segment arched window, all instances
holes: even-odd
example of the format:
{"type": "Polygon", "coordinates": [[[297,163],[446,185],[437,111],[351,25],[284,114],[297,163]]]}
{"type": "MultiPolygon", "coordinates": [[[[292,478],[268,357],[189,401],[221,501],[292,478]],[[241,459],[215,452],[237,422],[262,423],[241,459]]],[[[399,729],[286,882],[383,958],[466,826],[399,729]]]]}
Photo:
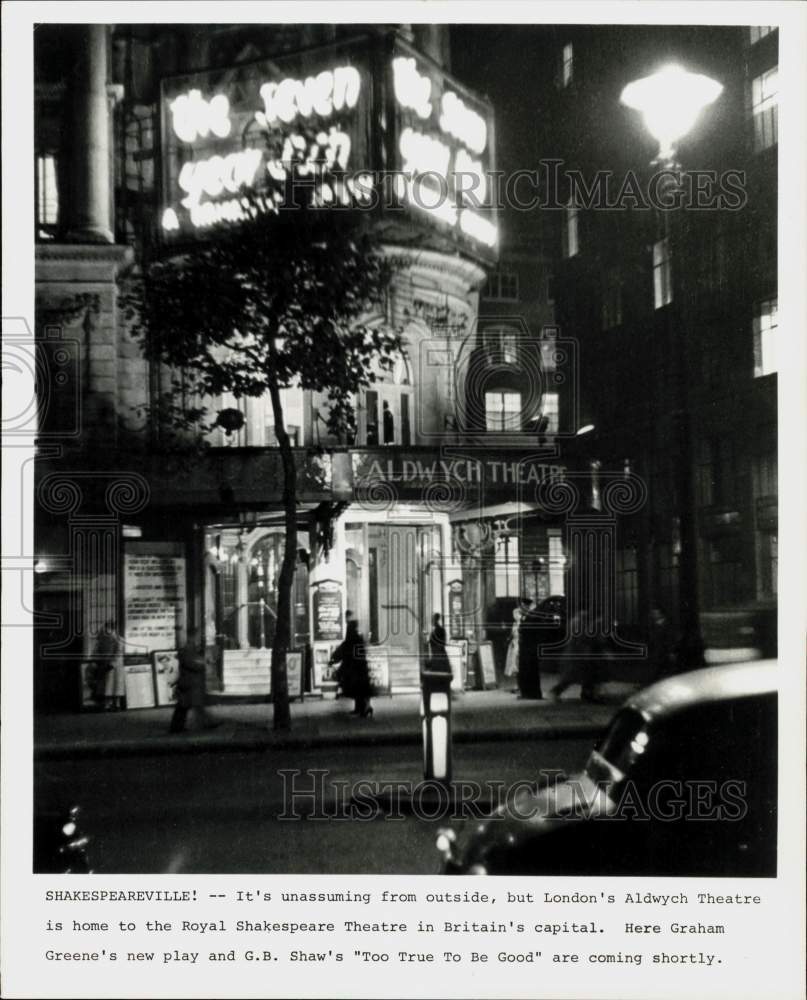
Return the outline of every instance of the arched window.
{"type": "Polygon", "coordinates": [[[405,351],[401,350],[388,364],[382,365],[379,361],[373,366],[377,381],[362,393],[358,408],[358,427],[359,443],[370,447],[399,445],[408,447],[412,442],[412,423],[414,415],[414,390],[411,364],[405,351]]]}

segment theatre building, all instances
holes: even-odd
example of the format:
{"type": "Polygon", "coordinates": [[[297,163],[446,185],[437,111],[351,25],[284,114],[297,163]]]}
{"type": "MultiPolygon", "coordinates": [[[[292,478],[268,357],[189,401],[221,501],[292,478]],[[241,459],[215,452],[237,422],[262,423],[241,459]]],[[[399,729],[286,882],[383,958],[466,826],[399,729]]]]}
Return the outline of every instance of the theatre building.
{"type": "MultiPolygon", "coordinates": [[[[36,476],[36,606],[43,615],[37,636],[36,683],[40,708],[74,705],[80,698],[79,674],[105,621],[115,622],[133,675],[172,655],[192,625],[202,626],[209,651],[208,687],[225,695],[267,695],[277,599],[277,578],[284,548],[280,463],[269,400],[222,398],[215,405],[244,414],[240,428],[215,429],[194,455],[166,450],[154,400],[170,386],[170,374],[146,361],[124,318],[118,290],[125,268],[194,239],[215,239],[217,228],[241,217],[240,189],[306,161],[310,134],[350,181],[318,188],[319,203],[360,209],[380,168],[396,171],[395,208],[377,213],[388,251],[404,261],[374,322],[403,330],[403,350],[356,401],[358,432],[347,446],[328,437],[322,396],[293,387],[283,390],[285,419],[295,447],[299,507],[289,683],[291,694],[333,692],[327,661],[352,610],[368,640],[375,679],[393,692],[416,688],[434,612],[445,616],[460,685],[470,682],[477,646],[508,620],[521,592],[540,598],[565,591],[565,509],[546,501],[555,486],[574,478],[573,458],[558,445],[576,421],[574,400],[557,400],[573,383],[574,345],[562,342],[546,309],[532,323],[480,324],[480,291],[497,271],[498,219],[487,195],[472,205],[455,195],[456,173],[483,176],[494,167],[493,108],[449,74],[447,36],[437,26],[44,26],[36,32],[36,335],[48,376],[44,383],[36,476]],[[428,197],[435,176],[453,196],[447,203],[428,197]]],[[[131,705],[148,702],[141,677],[132,686],[131,705]]]]}

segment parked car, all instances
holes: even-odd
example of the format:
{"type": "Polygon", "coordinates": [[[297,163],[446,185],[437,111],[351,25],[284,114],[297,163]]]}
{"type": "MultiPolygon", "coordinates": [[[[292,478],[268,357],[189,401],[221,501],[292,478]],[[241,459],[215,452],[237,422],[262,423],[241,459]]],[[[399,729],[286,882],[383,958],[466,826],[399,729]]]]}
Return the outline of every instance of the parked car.
{"type": "Polygon", "coordinates": [[[444,829],[437,838],[444,874],[572,875],[776,876],[777,736],[777,661],[761,661],[704,669],[668,678],[637,692],[619,710],[580,774],[540,777],[534,790],[523,787],[486,820],[469,822],[460,835],[444,829]]]}

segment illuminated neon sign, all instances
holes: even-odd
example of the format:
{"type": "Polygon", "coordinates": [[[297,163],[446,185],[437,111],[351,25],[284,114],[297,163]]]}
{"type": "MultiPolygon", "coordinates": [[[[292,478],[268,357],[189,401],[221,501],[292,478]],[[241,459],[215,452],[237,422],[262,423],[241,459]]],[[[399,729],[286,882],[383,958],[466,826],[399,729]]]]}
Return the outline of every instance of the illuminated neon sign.
{"type": "Polygon", "coordinates": [[[311,205],[375,208],[430,230],[433,237],[491,259],[498,238],[495,216],[488,206],[492,161],[490,108],[399,39],[387,47],[385,61],[377,58],[377,42],[362,38],[321,50],[165,80],[162,97],[163,200],[160,229],[167,240],[209,234],[213,227],[279,211],[291,185],[306,184],[311,205]]]}

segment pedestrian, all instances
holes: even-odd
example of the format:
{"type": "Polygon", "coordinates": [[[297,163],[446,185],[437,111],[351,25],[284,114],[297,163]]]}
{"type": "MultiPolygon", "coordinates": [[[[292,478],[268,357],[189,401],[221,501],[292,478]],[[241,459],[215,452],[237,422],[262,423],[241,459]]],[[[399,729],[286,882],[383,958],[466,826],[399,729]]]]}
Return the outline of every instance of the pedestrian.
{"type": "Polygon", "coordinates": [[[580,684],[580,700],[592,702],[597,701],[597,692],[601,669],[601,660],[611,658],[605,639],[602,635],[602,619],[583,610],[573,615],[570,624],[570,634],[562,660],[564,665],[560,678],[550,691],[550,695],[553,701],[558,701],[565,690],[572,685],[580,684]]]}
{"type": "Polygon", "coordinates": [[[521,599],[522,614],[518,631],[518,681],[519,697],[525,699],[542,700],[539,657],[538,650],[540,642],[540,626],[541,620],[534,601],[530,598],[525,597],[521,599]]]}
{"type": "Polygon", "coordinates": [[[446,631],[441,622],[441,616],[438,612],[432,616],[432,630],[428,638],[429,654],[429,662],[428,669],[431,671],[452,674],[452,669],[446,647],[447,640],[446,631]]]}
{"type": "Polygon", "coordinates": [[[193,710],[202,728],[209,729],[217,727],[220,723],[212,718],[205,707],[206,666],[201,636],[201,630],[197,627],[192,627],[188,632],[185,645],[179,650],[178,658],[179,670],[175,688],[177,699],[169,730],[170,734],[185,732],[188,713],[193,710]]]}
{"type": "MultiPolygon", "coordinates": [[[[504,676],[513,680],[514,684],[518,674],[519,664],[519,638],[520,624],[524,614],[524,610],[521,606],[517,606],[513,611],[513,623],[507,649],[505,663],[504,676]]],[[[518,693],[518,687],[514,687],[510,693],[518,693]]]]}
{"type": "Polygon", "coordinates": [[[365,651],[365,640],[358,628],[358,622],[349,610],[346,614],[346,632],[344,640],[333,652],[329,662],[341,664],[336,674],[340,687],[345,695],[354,699],[354,708],[350,714],[367,718],[373,716],[373,708],[370,701],[372,691],[365,651]]]}
{"type": "Polygon", "coordinates": [[[93,649],[93,660],[87,672],[87,678],[95,704],[100,709],[109,711],[119,707],[119,703],[123,695],[123,688],[121,675],[122,661],[122,641],[117,633],[114,620],[110,619],[106,621],[97,635],[93,649]]]}

